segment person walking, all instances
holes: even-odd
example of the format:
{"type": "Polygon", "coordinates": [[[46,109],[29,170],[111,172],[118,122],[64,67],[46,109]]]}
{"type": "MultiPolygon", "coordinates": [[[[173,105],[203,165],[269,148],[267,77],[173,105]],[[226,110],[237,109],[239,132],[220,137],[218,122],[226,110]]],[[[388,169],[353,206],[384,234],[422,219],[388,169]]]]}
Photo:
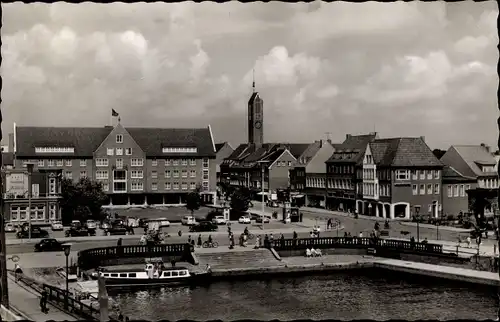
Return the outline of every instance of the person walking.
{"type": "Polygon", "coordinates": [[[198,239],[198,247],[202,247],[202,238],[201,234],[199,234],[198,239]]]}
{"type": "Polygon", "coordinates": [[[48,296],[46,290],[42,291],[40,299],[40,304],[41,312],[47,314],[49,310],[48,311],[47,304],[48,296]]]}

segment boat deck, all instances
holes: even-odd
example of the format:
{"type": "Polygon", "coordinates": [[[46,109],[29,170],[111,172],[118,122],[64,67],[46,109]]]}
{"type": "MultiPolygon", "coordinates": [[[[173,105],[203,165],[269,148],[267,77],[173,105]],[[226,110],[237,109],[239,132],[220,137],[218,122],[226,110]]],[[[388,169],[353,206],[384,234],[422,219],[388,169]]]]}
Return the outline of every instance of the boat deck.
{"type": "MultiPolygon", "coordinates": [[[[146,264],[127,264],[123,265],[107,266],[103,266],[101,267],[105,269],[109,272],[133,272],[144,271],[145,265],[146,264]]],[[[164,271],[167,270],[175,270],[186,269],[190,271],[188,272],[194,272],[198,273],[200,271],[200,267],[187,263],[182,263],[182,265],[177,266],[173,267],[169,264],[164,263],[164,271]]]]}

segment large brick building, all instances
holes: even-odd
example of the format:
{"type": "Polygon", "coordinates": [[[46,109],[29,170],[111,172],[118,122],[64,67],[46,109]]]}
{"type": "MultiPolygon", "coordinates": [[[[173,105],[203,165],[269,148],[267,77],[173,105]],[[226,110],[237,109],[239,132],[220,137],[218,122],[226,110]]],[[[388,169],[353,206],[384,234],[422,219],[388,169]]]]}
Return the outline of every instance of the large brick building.
{"type": "Polygon", "coordinates": [[[193,129],[135,128],[125,128],[118,122],[114,127],[110,126],[99,128],[26,127],[14,127],[14,146],[15,168],[21,170],[27,161],[35,162],[37,171],[61,170],[63,176],[76,181],[83,176],[102,183],[104,192],[109,196],[110,204],[170,204],[182,202],[186,194],[200,186],[207,202],[214,196],[216,187],[216,166],[215,162],[216,152],[210,127],[193,129]]]}

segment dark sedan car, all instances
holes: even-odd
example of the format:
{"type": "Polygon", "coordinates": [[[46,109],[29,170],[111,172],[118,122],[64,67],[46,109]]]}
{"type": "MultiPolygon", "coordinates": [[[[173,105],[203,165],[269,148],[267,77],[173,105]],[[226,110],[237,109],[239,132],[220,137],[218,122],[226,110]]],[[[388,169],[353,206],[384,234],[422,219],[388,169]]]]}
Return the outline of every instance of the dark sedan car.
{"type": "Polygon", "coordinates": [[[189,231],[192,232],[209,232],[218,230],[218,226],[215,224],[209,221],[203,221],[195,225],[190,226],[189,231]]]}
{"type": "Polygon", "coordinates": [[[54,251],[63,251],[63,246],[62,248],[63,243],[60,242],[55,239],[42,239],[39,243],[35,244],[34,249],[35,252],[54,251]]]}
{"type": "MultiPolygon", "coordinates": [[[[37,227],[32,227],[31,232],[31,238],[45,238],[49,237],[49,233],[45,230],[41,229],[37,227]]],[[[24,229],[16,233],[17,238],[21,239],[24,238],[29,238],[29,234],[28,229],[24,229]]]]}
{"type": "Polygon", "coordinates": [[[108,228],[104,229],[104,235],[108,236],[115,235],[133,235],[134,233],[134,231],[132,227],[130,227],[122,225],[115,225],[108,228]]]}

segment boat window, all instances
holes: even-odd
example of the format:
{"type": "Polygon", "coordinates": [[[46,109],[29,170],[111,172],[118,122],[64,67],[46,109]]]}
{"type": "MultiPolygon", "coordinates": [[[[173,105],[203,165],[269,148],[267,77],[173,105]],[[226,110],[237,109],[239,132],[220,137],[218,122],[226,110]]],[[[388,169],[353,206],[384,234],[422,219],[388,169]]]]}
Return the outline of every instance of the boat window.
{"type": "Polygon", "coordinates": [[[127,277],[127,274],[126,273],[122,273],[121,272],[120,277],[127,277]]]}
{"type": "Polygon", "coordinates": [[[171,272],[172,276],[178,276],[179,271],[178,273],[178,271],[173,271],[171,272]]]}
{"type": "Polygon", "coordinates": [[[109,275],[111,275],[111,277],[118,277],[118,274],[117,273],[113,273],[109,275]]]}
{"type": "Polygon", "coordinates": [[[103,276],[105,277],[109,277],[109,274],[108,273],[104,273],[103,276]]]}
{"type": "Polygon", "coordinates": [[[171,276],[170,271],[164,271],[163,273],[163,277],[170,277],[171,276]]]}
{"type": "Polygon", "coordinates": [[[129,273],[129,277],[134,278],[136,277],[136,273],[129,273]]]}
{"type": "Polygon", "coordinates": [[[185,271],[179,271],[179,276],[183,276],[187,275],[187,272],[185,271]]]}

